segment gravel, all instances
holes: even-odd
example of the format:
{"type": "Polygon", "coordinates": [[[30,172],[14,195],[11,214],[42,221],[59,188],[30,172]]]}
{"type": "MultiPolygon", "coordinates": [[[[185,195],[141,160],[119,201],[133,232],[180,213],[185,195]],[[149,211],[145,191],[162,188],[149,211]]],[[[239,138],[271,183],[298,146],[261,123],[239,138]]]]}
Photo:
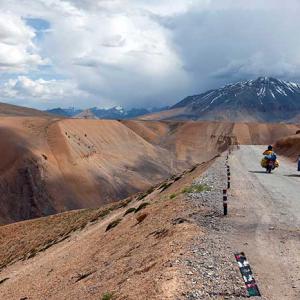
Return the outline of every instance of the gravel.
{"type": "Polygon", "coordinates": [[[226,158],[222,156],[200,177],[195,180],[193,184],[199,184],[209,186],[211,190],[198,193],[192,193],[188,194],[187,200],[191,203],[196,213],[191,213],[190,217],[194,219],[204,232],[204,235],[198,237],[189,250],[189,257],[181,260],[180,262],[186,271],[185,277],[187,284],[188,290],[182,294],[183,299],[193,300],[196,299],[245,299],[247,296],[245,286],[238,267],[234,257],[234,251],[226,240],[226,233],[230,230],[230,226],[226,222],[226,217],[223,216],[223,206],[222,202],[223,196],[223,189],[227,187],[227,179],[226,158]]]}

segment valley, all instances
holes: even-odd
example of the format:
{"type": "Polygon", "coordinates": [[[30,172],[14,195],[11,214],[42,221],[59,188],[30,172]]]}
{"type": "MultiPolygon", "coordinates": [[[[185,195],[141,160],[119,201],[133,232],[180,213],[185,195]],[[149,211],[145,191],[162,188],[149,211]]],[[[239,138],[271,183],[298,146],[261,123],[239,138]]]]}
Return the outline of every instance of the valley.
{"type": "Polygon", "coordinates": [[[195,164],[205,162],[228,148],[229,144],[268,144],[295,133],[300,128],[296,125],[275,124],[212,122],[147,121],[131,120],[126,121],[79,119],[63,119],[52,117],[31,117],[1,117],[0,133],[1,137],[0,153],[2,158],[0,167],[1,173],[0,220],[2,224],[53,214],[73,209],[92,208],[125,198],[134,193],[145,190],[154,184],[195,164]]]}
{"type": "Polygon", "coordinates": [[[1,197],[0,202],[0,299],[97,299],[107,297],[119,299],[222,299],[225,294],[239,300],[246,297],[246,292],[231,253],[244,249],[250,258],[264,298],[275,300],[279,288],[284,291],[287,300],[296,300],[299,290],[295,274],[298,262],[291,268],[291,260],[279,258],[282,253],[294,253],[297,248],[294,238],[297,234],[297,178],[282,177],[292,173],[292,162],[296,159],[299,124],[197,121],[103,120],[20,115],[0,117],[0,156],[1,197]],[[260,152],[267,144],[274,144],[283,166],[268,179],[260,168],[260,152]],[[230,212],[228,218],[222,218],[222,190],[225,185],[225,156],[231,151],[229,162],[232,169],[232,189],[230,193],[230,212]],[[283,221],[281,228],[296,226],[284,239],[284,244],[279,247],[283,237],[274,236],[261,223],[276,229],[283,221]],[[262,259],[266,243],[271,245],[269,256],[273,259],[265,261],[274,271],[274,277],[268,278],[264,271],[267,266],[262,259]],[[275,276],[275,270],[284,270],[284,284],[275,276]],[[221,280],[222,286],[216,284],[209,273],[221,280]],[[273,194],[274,184],[279,187],[280,193],[273,194]],[[267,287],[278,280],[277,289],[267,287]],[[288,197],[277,197],[282,191],[286,191],[288,197]],[[279,215],[275,213],[280,207],[285,207],[279,215]],[[288,279],[294,287],[289,290],[288,279]],[[274,226],[269,222],[278,218],[274,226]],[[251,206],[251,214],[245,212],[251,206]],[[256,199],[249,205],[250,198],[256,199]]]}

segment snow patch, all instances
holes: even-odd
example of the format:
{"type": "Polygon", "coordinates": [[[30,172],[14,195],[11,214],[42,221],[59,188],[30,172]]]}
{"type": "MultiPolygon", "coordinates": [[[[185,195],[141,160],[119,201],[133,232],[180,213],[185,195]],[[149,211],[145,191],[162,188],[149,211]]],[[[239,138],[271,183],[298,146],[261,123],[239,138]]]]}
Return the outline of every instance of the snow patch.
{"type": "Polygon", "coordinates": [[[266,89],[264,85],[263,88],[262,86],[257,94],[258,97],[261,98],[259,97],[264,97],[265,95],[266,89]]]}
{"type": "Polygon", "coordinates": [[[275,100],[276,98],[273,92],[272,91],[271,89],[270,91],[271,95],[275,100]]]}
{"type": "Polygon", "coordinates": [[[206,95],[202,97],[202,100],[204,100],[208,98],[211,94],[215,93],[215,91],[212,91],[206,95]]]}
{"type": "Polygon", "coordinates": [[[202,109],[201,108],[201,112],[205,111],[205,110],[209,109],[210,105],[208,105],[202,109]]]}
{"type": "Polygon", "coordinates": [[[277,86],[275,88],[278,93],[283,95],[286,96],[288,95],[286,93],[281,87],[277,86]]]}
{"type": "Polygon", "coordinates": [[[123,107],[119,106],[115,106],[114,108],[119,111],[121,112],[124,111],[123,107]]]}
{"type": "Polygon", "coordinates": [[[213,104],[215,100],[216,100],[221,97],[222,97],[223,94],[220,94],[220,95],[216,97],[211,100],[210,104],[213,104]]]}

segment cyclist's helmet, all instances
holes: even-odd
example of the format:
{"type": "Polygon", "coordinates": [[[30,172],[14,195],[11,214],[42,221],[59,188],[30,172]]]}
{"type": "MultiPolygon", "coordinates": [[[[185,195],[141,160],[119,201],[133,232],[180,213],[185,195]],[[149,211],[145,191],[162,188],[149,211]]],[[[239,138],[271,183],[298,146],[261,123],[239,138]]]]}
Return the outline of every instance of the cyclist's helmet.
{"type": "Polygon", "coordinates": [[[273,148],[270,144],[268,147],[268,150],[270,150],[270,152],[273,148]]]}

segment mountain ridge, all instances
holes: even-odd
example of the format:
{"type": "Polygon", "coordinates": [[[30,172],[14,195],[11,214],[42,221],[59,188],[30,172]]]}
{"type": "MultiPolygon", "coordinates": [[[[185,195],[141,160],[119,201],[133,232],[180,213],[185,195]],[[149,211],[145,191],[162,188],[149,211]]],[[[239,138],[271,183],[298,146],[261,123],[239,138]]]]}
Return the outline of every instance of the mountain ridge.
{"type": "Polygon", "coordinates": [[[47,112],[45,111],[41,111],[37,109],[16,105],[0,102],[0,117],[7,116],[20,116],[27,117],[25,116],[45,117],[53,117],[53,115],[51,115],[47,112]]]}
{"type": "Polygon", "coordinates": [[[129,119],[137,117],[144,115],[161,111],[166,109],[170,107],[168,107],[145,109],[147,108],[137,108],[125,109],[120,106],[114,106],[110,108],[105,108],[93,107],[85,109],[67,108],[63,108],[59,107],[51,109],[46,110],[45,112],[56,115],[73,118],[73,117],[78,118],[82,118],[80,117],[86,118],[87,114],[84,112],[89,112],[89,114],[94,116],[91,118],[106,119],[129,119]]]}
{"type": "Polygon", "coordinates": [[[197,120],[238,121],[271,122],[288,122],[293,119],[297,119],[300,114],[300,84],[295,83],[282,80],[271,77],[259,77],[255,80],[240,81],[232,84],[228,84],[220,88],[209,90],[203,93],[189,96],[180,101],[169,109],[165,111],[167,116],[160,115],[160,113],[146,116],[141,118],[160,120],[164,119],[197,120]]]}

